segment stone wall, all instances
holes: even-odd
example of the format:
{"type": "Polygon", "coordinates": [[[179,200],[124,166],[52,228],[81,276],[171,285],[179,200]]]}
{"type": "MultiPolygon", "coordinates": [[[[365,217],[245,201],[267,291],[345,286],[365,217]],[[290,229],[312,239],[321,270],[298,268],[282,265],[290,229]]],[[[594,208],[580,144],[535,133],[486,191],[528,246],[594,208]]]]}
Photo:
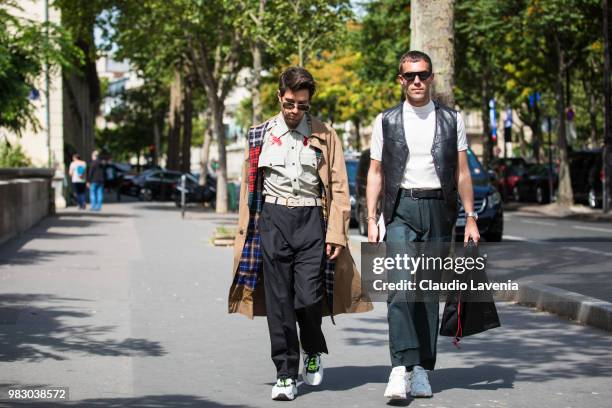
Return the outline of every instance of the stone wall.
{"type": "Polygon", "coordinates": [[[0,244],[25,231],[54,211],[53,191],[51,185],[51,181],[54,171],[50,169],[0,169],[0,244]]]}

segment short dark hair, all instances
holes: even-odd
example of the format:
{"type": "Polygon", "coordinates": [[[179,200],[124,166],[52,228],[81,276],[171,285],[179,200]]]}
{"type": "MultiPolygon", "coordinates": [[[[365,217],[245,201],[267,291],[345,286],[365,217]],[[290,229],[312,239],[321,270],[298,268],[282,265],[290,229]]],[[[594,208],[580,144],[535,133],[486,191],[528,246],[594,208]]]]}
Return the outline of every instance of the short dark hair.
{"type": "Polygon", "coordinates": [[[398,73],[402,74],[402,68],[403,64],[407,61],[413,62],[424,61],[428,64],[430,72],[433,72],[433,68],[431,59],[426,53],[416,50],[412,50],[407,52],[402,55],[399,61],[398,73]]]}
{"type": "Polygon", "coordinates": [[[316,85],[313,77],[306,69],[299,67],[288,67],[281,75],[279,81],[279,87],[280,95],[283,96],[287,90],[296,91],[306,89],[309,91],[309,97],[312,98],[316,89],[316,85]]]}

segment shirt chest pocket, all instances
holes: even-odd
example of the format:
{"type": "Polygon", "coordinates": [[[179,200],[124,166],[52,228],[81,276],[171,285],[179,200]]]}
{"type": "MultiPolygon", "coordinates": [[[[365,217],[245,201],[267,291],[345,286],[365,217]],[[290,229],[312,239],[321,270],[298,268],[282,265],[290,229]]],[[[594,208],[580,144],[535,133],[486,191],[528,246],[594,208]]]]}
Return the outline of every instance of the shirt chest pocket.
{"type": "Polygon", "coordinates": [[[317,162],[316,153],[311,149],[307,148],[300,152],[300,162],[302,169],[301,179],[310,184],[314,184],[318,182],[317,162]]]}
{"type": "Polygon", "coordinates": [[[285,166],[285,158],[283,153],[279,151],[280,152],[266,152],[267,154],[260,158],[259,167],[270,167],[272,168],[276,166],[285,166]]]}
{"type": "Polygon", "coordinates": [[[304,166],[309,167],[315,169],[317,168],[317,165],[316,154],[313,149],[307,148],[300,152],[300,162],[303,168],[304,166]]]}

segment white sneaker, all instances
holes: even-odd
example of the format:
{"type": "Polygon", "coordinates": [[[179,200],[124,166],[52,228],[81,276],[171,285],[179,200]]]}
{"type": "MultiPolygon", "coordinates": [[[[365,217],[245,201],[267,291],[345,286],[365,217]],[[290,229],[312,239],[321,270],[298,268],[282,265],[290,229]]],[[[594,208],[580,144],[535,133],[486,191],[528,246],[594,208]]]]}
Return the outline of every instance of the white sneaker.
{"type": "Polygon", "coordinates": [[[278,379],[276,384],[272,388],[271,398],[274,400],[285,401],[289,401],[294,400],[297,395],[297,389],[296,382],[291,379],[278,379]]]}
{"type": "Polygon", "coordinates": [[[408,377],[405,366],[397,366],[392,369],[387,386],[384,393],[384,397],[388,398],[392,400],[403,400],[407,398],[406,394],[408,385],[407,383],[408,377]]]}
{"type": "Polygon", "coordinates": [[[316,386],[320,385],[323,379],[323,374],[324,370],[322,364],[321,357],[321,353],[307,354],[305,352],[304,358],[302,375],[304,382],[308,385],[312,386],[316,386]]]}
{"type": "Polygon", "coordinates": [[[410,378],[410,395],[414,397],[432,397],[432,390],[428,380],[428,375],[426,371],[423,367],[419,366],[414,366],[410,378]]]}

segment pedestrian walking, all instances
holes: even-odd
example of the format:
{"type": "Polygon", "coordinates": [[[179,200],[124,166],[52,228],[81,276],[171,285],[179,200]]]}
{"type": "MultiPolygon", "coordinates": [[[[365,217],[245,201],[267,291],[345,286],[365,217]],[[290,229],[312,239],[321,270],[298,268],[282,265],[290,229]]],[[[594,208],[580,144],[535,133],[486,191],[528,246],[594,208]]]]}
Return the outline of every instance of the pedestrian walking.
{"type": "Polygon", "coordinates": [[[249,130],[247,158],[243,167],[238,229],[234,250],[234,276],[229,295],[229,313],[239,312],[251,318],[255,315],[266,315],[271,343],[271,356],[277,372],[277,379],[271,394],[273,400],[292,400],[296,397],[301,345],[303,362],[302,379],[307,385],[318,386],[323,379],[322,353],[329,353],[321,326],[322,316],[351,312],[364,312],[372,309],[371,303],[361,295],[360,275],[348,249],[348,230],[350,211],[348,183],[342,145],[333,128],[310,115],[311,100],[315,92],[315,82],[311,74],[303,68],[292,67],[284,71],[280,77],[277,95],[281,110],[279,114],[249,130]]]}
{"type": "Polygon", "coordinates": [[[98,151],[92,151],[92,161],[89,167],[88,176],[88,184],[90,191],[90,211],[100,211],[102,207],[104,192],[105,170],[104,165],[100,159],[98,151]]]}
{"type": "MultiPolygon", "coordinates": [[[[430,90],[434,77],[431,59],[426,53],[411,50],[402,56],[399,63],[398,81],[401,85],[405,101],[379,114],[374,121],[371,142],[371,161],[367,179],[368,241],[379,242],[377,205],[382,198],[382,216],[386,231],[387,257],[402,252],[411,256],[422,255],[415,243],[422,242],[433,255],[442,255],[449,248],[457,215],[458,194],[466,212],[465,241],[472,240],[478,242],[477,214],[474,210],[472,183],[467,154],[468,147],[463,119],[459,113],[430,98],[430,90]]],[[[415,291],[390,291],[388,297],[389,345],[392,369],[384,396],[391,399],[406,399],[408,390],[413,397],[432,397],[427,371],[434,370],[439,319],[439,300],[437,292],[419,293],[415,291]]],[[[394,282],[414,278],[410,271],[398,269],[388,271],[388,280],[394,282]]],[[[428,276],[432,279],[440,279],[439,271],[432,270],[428,276]]]]}
{"type": "Polygon", "coordinates": [[[71,163],[69,167],[69,176],[70,176],[74,192],[76,196],[77,205],[79,209],[86,209],[86,193],[87,171],[87,166],[86,162],[81,159],[79,154],[73,154],[71,163]]]}

